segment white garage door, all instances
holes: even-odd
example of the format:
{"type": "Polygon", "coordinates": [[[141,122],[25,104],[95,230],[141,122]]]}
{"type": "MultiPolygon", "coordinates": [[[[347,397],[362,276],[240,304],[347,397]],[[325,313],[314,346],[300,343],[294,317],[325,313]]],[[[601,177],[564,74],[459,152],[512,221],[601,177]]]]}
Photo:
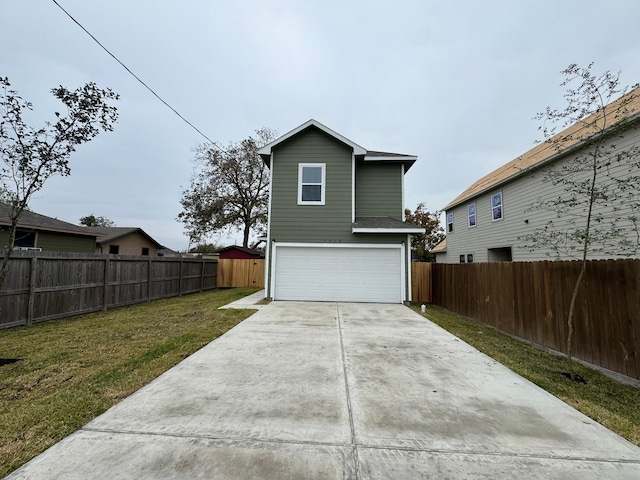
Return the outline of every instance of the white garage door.
{"type": "Polygon", "coordinates": [[[281,300],[368,302],[397,303],[402,302],[402,250],[394,244],[393,248],[310,247],[277,246],[275,258],[275,284],[274,299],[281,300]]]}

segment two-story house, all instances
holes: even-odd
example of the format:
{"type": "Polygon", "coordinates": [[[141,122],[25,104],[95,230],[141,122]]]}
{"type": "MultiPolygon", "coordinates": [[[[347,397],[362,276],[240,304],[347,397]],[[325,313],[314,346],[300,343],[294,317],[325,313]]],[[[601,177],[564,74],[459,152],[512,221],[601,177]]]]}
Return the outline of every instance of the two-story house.
{"type": "Polygon", "coordinates": [[[410,269],[410,235],[424,233],[424,229],[404,222],[403,185],[405,174],[418,158],[416,156],[369,151],[314,120],[310,120],[260,149],[259,153],[270,169],[270,186],[266,257],[266,296],[278,300],[336,301],[398,303],[411,300],[410,269]]]}
{"type": "MultiPolygon", "coordinates": [[[[549,181],[548,169],[563,169],[592,151],[596,136],[604,142],[597,147],[608,154],[600,160],[596,186],[627,179],[635,179],[636,186],[628,184],[628,194],[640,195],[640,116],[640,88],[637,88],[605,107],[608,122],[605,131],[593,127],[603,122],[603,111],[596,112],[561,131],[553,138],[562,140],[561,144],[544,142],[478,180],[444,207],[446,240],[432,249],[438,263],[460,263],[506,261],[569,260],[579,258],[579,240],[573,241],[569,236],[576,226],[587,222],[584,204],[573,207],[568,201],[565,210],[559,213],[534,207],[547,199],[566,198],[566,184],[549,181]],[[531,248],[532,241],[526,238],[544,230],[547,225],[559,233],[557,240],[565,243],[548,247],[538,243],[531,248]],[[622,152],[636,152],[635,159],[626,157],[622,152]]],[[[631,204],[623,202],[599,202],[595,215],[601,227],[606,221],[618,236],[622,233],[628,244],[640,245],[638,227],[640,223],[640,212],[633,212],[631,204]]],[[[624,251],[593,245],[588,259],[620,258],[629,256],[629,250],[624,251]]],[[[589,174],[575,172],[575,179],[588,180],[589,174]]]]}

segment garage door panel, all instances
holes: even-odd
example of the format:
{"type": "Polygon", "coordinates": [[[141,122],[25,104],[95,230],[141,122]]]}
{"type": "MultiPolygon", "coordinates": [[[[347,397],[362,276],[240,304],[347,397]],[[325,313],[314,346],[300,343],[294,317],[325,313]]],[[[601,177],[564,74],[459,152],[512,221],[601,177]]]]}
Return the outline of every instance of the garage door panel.
{"type": "Polygon", "coordinates": [[[392,248],[300,247],[277,246],[275,265],[275,300],[343,301],[397,303],[401,303],[401,250],[396,247],[392,248]]]}

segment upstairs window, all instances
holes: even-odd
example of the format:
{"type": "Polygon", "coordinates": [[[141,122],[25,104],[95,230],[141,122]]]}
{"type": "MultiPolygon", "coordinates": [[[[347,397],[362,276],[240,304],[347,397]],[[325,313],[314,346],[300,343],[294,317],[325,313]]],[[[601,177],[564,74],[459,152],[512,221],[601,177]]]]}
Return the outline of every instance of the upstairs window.
{"type": "Polygon", "coordinates": [[[149,254],[149,248],[147,247],[142,247],[141,255],[144,256],[148,256],[149,254]]]}
{"type": "Polygon", "coordinates": [[[491,196],[492,217],[492,221],[497,221],[503,219],[503,211],[502,192],[499,192],[491,196]]]}
{"type": "Polygon", "coordinates": [[[469,228],[477,226],[476,225],[476,205],[477,204],[473,203],[468,206],[468,226],[469,228]]]}
{"type": "Polygon", "coordinates": [[[299,164],[298,179],[298,205],[325,205],[325,176],[326,164],[299,164]]]}
{"type": "Polygon", "coordinates": [[[452,232],[453,230],[453,214],[452,212],[447,214],[447,232],[452,232]]]}
{"type": "Polygon", "coordinates": [[[109,254],[115,254],[115,255],[119,254],[119,245],[115,245],[111,244],[109,246],[109,254]]]}

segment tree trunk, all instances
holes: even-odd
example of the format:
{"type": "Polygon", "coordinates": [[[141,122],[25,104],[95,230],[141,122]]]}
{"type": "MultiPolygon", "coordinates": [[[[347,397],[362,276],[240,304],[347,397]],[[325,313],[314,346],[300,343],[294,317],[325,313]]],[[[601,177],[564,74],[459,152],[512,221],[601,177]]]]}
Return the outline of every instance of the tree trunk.
{"type": "Polygon", "coordinates": [[[249,222],[245,221],[244,227],[243,246],[243,247],[248,248],[248,245],[250,233],[250,227],[249,222]]]}
{"type": "Polygon", "coordinates": [[[586,270],[590,236],[590,230],[594,201],[595,203],[595,188],[598,170],[597,168],[598,162],[598,146],[596,146],[593,154],[592,173],[590,189],[589,205],[587,215],[582,255],[582,262],[581,269],[573,289],[568,318],[567,323],[568,327],[567,346],[567,353],[571,378],[575,378],[572,355],[573,351],[574,320],[575,306],[579,290],[586,270]]]}

